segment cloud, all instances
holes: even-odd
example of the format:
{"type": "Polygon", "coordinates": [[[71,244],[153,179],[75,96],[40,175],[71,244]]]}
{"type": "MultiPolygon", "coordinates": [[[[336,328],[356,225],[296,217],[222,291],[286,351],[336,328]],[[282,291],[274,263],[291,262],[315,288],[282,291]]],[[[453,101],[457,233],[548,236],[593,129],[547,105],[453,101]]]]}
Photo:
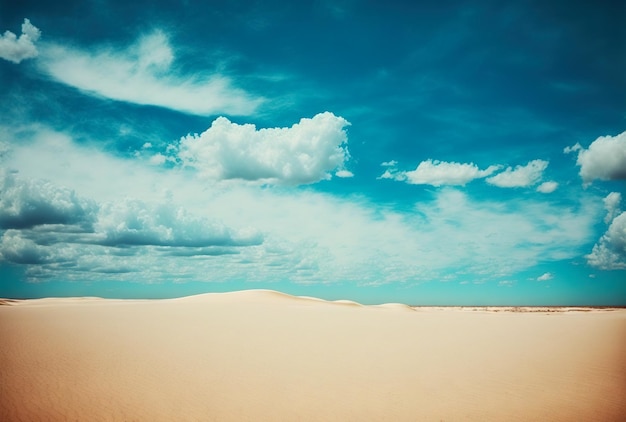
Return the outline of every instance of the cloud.
{"type": "Polygon", "coordinates": [[[547,272],[536,278],[537,281],[547,281],[552,279],[553,277],[553,275],[549,272],[547,272]]]}
{"type": "Polygon", "coordinates": [[[45,247],[40,246],[31,240],[23,238],[18,230],[7,230],[0,239],[0,261],[6,261],[18,264],[41,264],[47,261],[49,255],[45,247]]]}
{"type": "Polygon", "coordinates": [[[509,167],[502,172],[486,179],[486,182],[493,185],[504,188],[526,187],[534,185],[541,179],[543,171],[548,167],[548,161],[540,160],[534,160],[523,166],[517,165],[514,169],[509,167]]]}
{"type": "Polygon", "coordinates": [[[47,181],[21,181],[12,174],[11,173],[0,174],[0,229],[23,229],[46,224],[60,224],[64,225],[79,224],[90,224],[93,219],[93,214],[96,208],[95,203],[80,198],[70,189],[58,187],[47,181]]]}
{"type": "Polygon", "coordinates": [[[216,256],[238,254],[241,252],[235,248],[229,247],[218,247],[212,246],[210,247],[166,247],[157,249],[157,251],[170,256],[188,257],[205,256],[216,256]]]}
{"type": "Polygon", "coordinates": [[[626,212],[623,212],[613,219],[606,232],[594,246],[591,253],[586,256],[588,264],[594,267],[604,270],[611,270],[626,269],[626,212]]]}
{"type": "Polygon", "coordinates": [[[164,204],[152,206],[139,200],[126,199],[118,202],[105,204],[100,209],[97,221],[94,225],[94,229],[98,237],[97,243],[109,246],[144,246],[149,245],[179,247],[238,246],[250,246],[262,243],[262,235],[252,230],[244,230],[236,231],[229,228],[224,225],[194,216],[182,208],[164,204]]]}
{"type": "Polygon", "coordinates": [[[620,208],[621,194],[617,192],[612,192],[604,198],[604,203],[607,214],[604,220],[609,226],[605,233],[594,246],[591,253],[586,256],[588,264],[594,267],[604,270],[626,269],[626,212],[620,212],[620,208]]]}
{"type": "MultiPolygon", "coordinates": [[[[238,253],[237,248],[260,245],[263,241],[262,234],[249,228],[233,229],[211,219],[196,216],[182,208],[167,204],[150,204],[137,199],[126,199],[99,204],[92,200],[81,198],[72,191],[47,181],[22,179],[7,173],[0,180],[0,229],[4,229],[0,242],[0,260],[25,265],[76,266],[84,254],[111,255],[114,248],[130,248],[130,256],[143,253],[145,248],[162,247],[168,256],[215,256],[238,253]]],[[[110,266],[93,261],[94,268],[107,268],[106,273],[112,273],[110,266]]]]}
{"type": "Polygon", "coordinates": [[[607,214],[605,217],[604,222],[608,224],[611,220],[612,221],[620,212],[621,193],[617,192],[610,192],[604,199],[604,204],[607,214]]]}
{"type": "Polygon", "coordinates": [[[351,171],[345,170],[340,170],[336,172],[335,175],[336,176],[340,178],[350,178],[354,177],[354,175],[351,171]]]}
{"type": "Polygon", "coordinates": [[[223,117],[216,119],[208,130],[199,135],[189,135],[181,139],[176,156],[184,166],[196,168],[202,175],[214,180],[223,180],[236,179],[277,184],[307,184],[330,179],[330,171],[337,170],[337,177],[348,177],[352,174],[342,167],[350,157],[347,147],[347,135],[344,128],[350,124],[346,120],[329,112],[318,114],[311,119],[304,118],[289,128],[277,128],[257,129],[255,125],[250,124],[238,125],[223,117]]]}
{"type": "Polygon", "coordinates": [[[587,149],[578,144],[564,149],[565,153],[578,152],[576,164],[580,167],[580,175],[586,185],[596,180],[622,180],[626,179],[626,131],[620,134],[615,136],[602,136],[593,141],[587,149]]]}
{"type": "Polygon", "coordinates": [[[558,187],[559,185],[557,182],[553,181],[549,181],[541,183],[536,190],[541,193],[551,193],[555,191],[558,187]]]}
{"type": "Polygon", "coordinates": [[[378,178],[383,179],[390,179],[405,182],[409,184],[426,184],[435,186],[452,185],[459,185],[463,186],[475,179],[482,178],[488,176],[497,170],[499,166],[490,166],[484,170],[480,170],[477,165],[470,163],[465,163],[447,162],[429,159],[420,163],[414,171],[398,171],[392,167],[397,163],[394,161],[383,163],[383,166],[390,167],[378,178]]]}
{"type": "MultiPolygon", "coordinates": [[[[86,139],[79,144],[66,135],[31,126],[26,138],[13,139],[12,147],[0,165],[18,170],[20,178],[26,185],[40,186],[40,179],[47,178],[60,191],[70,187],[80,201],[91,201],[97,203],[92,225],[46,224],[5,231],[3,259],[33,263],[24,267],[29,280],[99,281],[103,279],[144,283],[198,281],[287,281],[295,283],[332,283],[338,280],[355,284],[416,282],[478,278],[496,283],[537,264],[579,257],[595,235],[593,231],[602,203],[588,200],[592,193],[581,195],[577,206],[566,206],[525,198],[503,201],[474,197],[452,188],[439,189],[409,207],[397,209],[360,195],[335,195],[310,190],[240,183],[208,183],[193,172],[177,166],[162,168],[149,164],[145,157],[123,158],[94,149],[86,139]],[[15,253],[10,248],[18,238],[23,246],[15,253]]],[[[5,130],[6,137],[12,140],[12,130],[5,130]]]]}
{"type": "Polygon", "coordinates": [[[39,39],[41,34],[40,30],[30,23],[29,19],[24,19],[21,29],[23,33],[18,37],[12,31],[6,31],[0,38],[0,58],[10,61],[17,64],[26,59],[33,58],[39,54],[35,44],[39,39]]]}
{"type": "Polygon", "coordinates": [[[76,88],[88,94],[137,104],[158,106],[196,115],[212,115],[220,113],[235,115],[248,115],[254,112],[264,100],[235,87],[228,77],[215,73],[196,74],[191,76],[177,74],[173,65],[175,53],[166,34],[160,31],[156,31],[150,34],[140,37],[136,43],[122,50],[115,50],[111,48],[93,48],[85,50],[59,45],[47,45],[42,54],[41,66],[43,70],[55,80],[76,88]]]}
{"type": "Polygon", "coordinates": [[[417,210],[426,220],[420,223],[433,234],[428,243],[431,247],[442,248],[441,253],[453,255],[456,264],[465,263],[454,270],[462,272],[479,273],[486,272],[505,276],[539,263],[573,258],[580,255],[586,242],[592,240],[594,235],[593,226],[598,213],[597,203],[589,199],[582,200],[578,209],[554,206],[540,201],[518,200],[499,201],[495,200],[477,200],[459,190],[447,188],[439,192],[434,203],[421,203],[417,205],[417,210]]]}

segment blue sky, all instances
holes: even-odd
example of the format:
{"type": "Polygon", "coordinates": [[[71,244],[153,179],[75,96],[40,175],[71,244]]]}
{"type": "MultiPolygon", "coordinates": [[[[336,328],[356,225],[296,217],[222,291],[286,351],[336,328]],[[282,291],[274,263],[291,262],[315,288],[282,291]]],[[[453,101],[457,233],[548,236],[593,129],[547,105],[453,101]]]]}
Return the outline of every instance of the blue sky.
{"type": "Polygon", "coordinates": [[[414,2],[318,1],[314,2],[72,1],[0,1],[0,297],[26,297],[84,295],[110,297],[168,297],[213,291],[266,288],[333,299],[346,298],[369,303],[449,304],[626,305],[626,31],[622,23],[626,12],[622,2],[414,2]]]}

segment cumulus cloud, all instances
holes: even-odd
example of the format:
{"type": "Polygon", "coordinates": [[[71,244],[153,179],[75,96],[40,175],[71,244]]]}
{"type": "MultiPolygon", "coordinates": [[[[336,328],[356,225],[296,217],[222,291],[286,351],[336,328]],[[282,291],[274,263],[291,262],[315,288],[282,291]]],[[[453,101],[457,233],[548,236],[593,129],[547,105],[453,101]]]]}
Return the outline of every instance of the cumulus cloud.
{"type": "Polygon", "coordinates": [[[117,50],[110,48],[94,48],[85,50],[59,45],[49,45],[42,54],[41,66],[45,72],[58,81],[76,88],[88,94],[137,104],[158,106],[196,115],[211,115],[221,113],[236,115],[248,115],[254,112],[263,100],[235,87],[228,77],[215,73],[198,74],[191,76],[177,74],[173,66],[175,55],[166,34],[159,30],[148,35],[143,36],[134,44],[122,50],[117,50]]]}
{"type": "Polygon", "coordinates": [[[607,214],[605,217],[604,222],[608,224],[611,221],[620,213],[621,194],[618,192],[610,192],[604,199],[604,204],[607,214]]]}
{"type": "Polygon", "coordinates": [[[547,281],[552,279],[553,277],[553,275],[549,272],[547,272],[536,278],[537,281],[547,281]]]}
{"type": "Polygon", "coordinates": [[[76,143],[64,135],[31,127],[30,139],[13,142],[7,160],[0,163],[18,170],[24,180],[48,178],[55,186],[69,186],[81,198],[92,198],[98,205],[92,226],[45,224],[17,230],[3,242],[8,251],[2,259],[34,263],[23,268],[29,280],[99,281],[105,273],[108,280],[140,282],[229,281],[288,281],[296,283],[329,283],[339,280],[354,283],[390,283],[406,281],[457,280],[479,277],[496,283],[542,262],[576,258],[595,236],[594,229],[602,203],[587,201],[590,192],[582,195],[578,206],[522,198],[504,201],[473,197],[455,189],[441,188],[414,204],[414,208],[398,210],[361,196],[338,196],[309,189],[262,188],[248,183],[208,183],[182,167],[157,168],[143,159],[128,159],[89,148],[87,142],[76,143]],[[19,254],[8,252],[17,238],[25,240],[19,254]],[[226,232],[228,241],[220,241],[226,232]]]}
{"type": "Polygon", "coordinates": [[[498,170],[499,166],[493,165],[481,171],[476,164],[470,163],[447,162],[429,159],[420,163],[415,170],[409,171],[399,171],[392,167],[397,163],[393,161],[381,164],[389,168],[378,178],[383,179],[390,179],[405,182],[409,184],[426,184],[435,186],[452,185],[463,186],[475,179],[486,177],[498,170]]]}
{"type": "Polygon", "coordinates": [[[519,165],[514,168],[510,167],[500,173],[486,179],[486,182],[493,185],[504,188],[527,187],[536,184],[541,179],[543,171],[548,167],[548,161],[540,160],[534,160],[523,166],[519,165]]]}
{"type": "Polygon", "coordinates": [[[594,267],[604,270],[609,270],[626,269],[626,212],[623,212],[613,219],[606,232],[594,246],[591,253],[586,256],[588,264],[594,267]]]}
{"type": "MultiPolygon", "coordinates": [[[[75,266],[84,254],[111,254],[111,248],[131,248],[130,256],[142,252],[142,248],[162,247],[167,256],[214,256],[238,253],[237,248],[255,246],[263,243],[263,236],[257,231],[249,228],[235,229],[205,217],[198,217],[181,207],[176,207],[170,204],[152,204],[139,200],[126,199],[101,204],[80,197],[70,190],[42,180],[25,180],[8,173],[0,179],[0,228],[5,230],[0,240],[0,260],[25,265],[39,264],[75,266]]],[[[109,274],[111,269],[109,265],[103,267],[109,274]]],[[[99,269],[102,265],[94,263],[99,269]]]]}
{"type": "Polygon", "coordinates": [[[47,181],[22,181],[11,173],[0,174],[0,229],[18,229],[31,228],[38,225],[51,224],[69,225],[74,224],[90,224],[93,219],[93,215],[96,209],[95,203],[80,198],[70,189],[59,187],[47,181]]]}
{"type": "Polygon", "coordinates": [[[164,204],[152,206],[141,201],[128,199],[119,202],[106,204],[101,207],[94,228],[99,237],[98,242],[108,246],[144,246],[148,245],[161,246],[201,247],[214,246],[248,246],[262,244],[262,236],[257,232],[250,230],[244,230],[236,231],[221,224],[193,216],[182,208],[164,204]]]}
{"type": "Polygon", "coordinates": [[[7,230],[0,239],[0,262],[2,260],[18,264],[41,264],[47,261],[49,254],[45,247],[38,245],[32,240],[22,237],[20,232],[16,230],[7,230]]]}
{"type": "Polygon", "coordinates": [[[41,36],[40,30],[32,24],[29,19],[24,19],[21,29],[22,33],[18,38],[12,31],[6,31],[0,38],[0,58],[10,61],[17,64],[26,59],[33,58],[39,54],[35,44],[41,36]]]}
{"type": "Polygon", "coordinates": [[[558,187],[559,185],[557,182],[553,181],[549,181],[541,183],[536,190],[541,193],[551,193],[555,191],[558,187]]]}
{"type": "Polygon", "coordinates": [[[617,192],[612,192],[604,198],[604,203],[607,214],[604,221],[608,224],[610,222],[608,229],[605,233],[594,246],[591,253],[586,256],[588,264],[594,267],[604,270],[613,270],[626,268],[626,212],[620,212],[620,208],[621,194],[617,192]]]}
{"type": "Polygon", "coordinates": [[[587,149],[578,144],[564,149],[565,153],[577,152],[577,164],[580,168],[579,173],[585,184],[589,184],[595,180],[622,180],[626,179],[626,131],[616,136],[602,136],[593,141],[587,149]]]}
{"type": "Polygon", "coordinates": [[[332,178],[330,172],[337,170],[337,177],[350,177],[351,173],[342,167],[350,157],[347,146],[347,135],[344,128],[350,124],[346,120],[327,111],[311,118],[304,118],[291,127],[258,129],[252,124],[238,125],[223,117],[216,119],[206,131],[199,135],[189,135],[181,139],[177,153],[178,158],[184,166],[194,167],[205,176],[214,180],[237,179],[267,183],[290,184],[307,184],[332,178]]]}

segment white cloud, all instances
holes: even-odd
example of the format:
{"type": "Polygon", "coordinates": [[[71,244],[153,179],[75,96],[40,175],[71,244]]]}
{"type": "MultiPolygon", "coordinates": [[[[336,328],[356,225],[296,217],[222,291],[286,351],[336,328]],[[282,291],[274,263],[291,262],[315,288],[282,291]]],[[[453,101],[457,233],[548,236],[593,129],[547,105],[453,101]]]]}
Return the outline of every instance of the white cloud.
{"type": "MultiPolygon", "coordinates": [[[[488,176],[497,170],[500,166],[490,166],[484,170],[480,170],[477,165],[470,163],[464,163],[448,162],[429,159],[420,163],[415,170],[409,171],[398,171],[392,168],[386,170],[379,178],[382,179],[391,179],[399,181],[403,181],[409,184],[426,184],[435,186],[452,185],[459,185],[463,186],[475,179],[482,178],[488,176]]],[[[392,167],[397,163],[394,161],[381,164],[384,166],[392,167]]]]}
{"type": "Polygon", "coordinates": [[[608,270],[622,269],[626,268],[626,212],[620,212],[621,193],[617,192],[612,192],[605,197],[603,202],[607,213],[604,220],[609,226],[606,232],[594,246],[591,254],[586,256],[588,264],[599,269],[608,270]]]}
{"type": "Polygon", "coordinates": [[[164,164],[167,160],[167,157],[161,154],[162,153],[157,153],[150,157],[149,160],[150,163],[156,165],[160,165],[164,164]]]}
{"type": "Polygon", "coordinates": [[[608,224],[611,220],[612,221],[620,212],[621,193],[617,192],[610,192],[604,199],[604,204],[607,214],[605,217],[604,222],[608,224]]]}
{"type": "Polygon", "coordinates": [[[385,283],[467,279],[469,275],[496,282],[539,263],[576,257],[594,236],[593,229],[600,207],[600,202],[589,202],[584,194],[579,208],[521,199],[507,202],[479,200],[454,189],[446,188],[436,191],[432,198],[420,201],[413,210],[395,210],[361,196],[337,196],[308,189],[258,186],[246,183],[212,184],[196,177],[196,173],[177,168],[156,168],[143,158],[125,159],[96,150],[84,143],[78,145],[65,135],[31,127],[33,135],[15,142],[0,164],[18,170],[20,179],[37,186],[31,179],[47,178],[56,186],[69,186],[82,201],[85,197],[99,204],[92,226],[75,229],[63,224],[37,226],[5,231],[6,260],[21,261],[30,279],[99,280],[104,272],[109,280],[145,282],[199,280],[204,281],[289,281],[299,283],[328,283],[340,280],[353,283],[385,283]],[[12,251],[8,245],[22,245],[12,251]],[[261,236],[262,243],[253,242],[261,236]]]}
{"type": "Polygon", "coordinates": [[[354,175],[351,171],[345,170],[340,170],[336,172],[335,175],[340,178],[350,178],[354,177],[354,175]]]}
{"type": "Polygon", "coordinates": [[[165,204],[152,205],[136,199],[126,199],[112,203],[107,203],[100,207],[97,220],[94,225],[94,229],[98,243],[111,246],[137,246],[141,245],[197,247],[218,246],[248,246],[262,243],[262,236],[254,230],[240,230],[236,231],[227,227],[223,224],[194,216],[183,208],[165,204]]]}
{"type": "Polygon", "coordinates": [[[381,163],[381,166],[386,167],[394,167],[399,163],[395,160],[391,160],[391,161],[381,163]]]}
{"type": "Polygon", "coordinates": [[[595,180],[621,180],[626,179],[626,131],[616,136],[603,136],[598,138],[590,144],[587,150],[579,144],[564,149],[564,153],[578,152],[577,160],[577,164],[580,168],[580,174],[585,184],[591,183],[595,180]]]}
{"type": "Polygon", "coordinates": [[[549,272],[547,272],[536,278],[537,281],[547,281],[552,279],[553,277],[553,275],[549,272]]]}
{"type": "Polygon", "coordinates": [[[551,193],[555,191],[558,187],[559,185],[557,182],[553,181],[549,181],[541,183],[536,190],[541,193],[551,193]]]}
{"type": "Polygon", "coordinates": [[[581,145],[578,143],[576,143],[576,144],[570,147],[570,146],[565,147],[563,151],[564,153],[569,154],[569,153],[579,151],[583,149],[581,145]]]}
{"type": "Polygon", "coordinates": [[[304,118],[289,128],[279,128],[257,129],[255,125],[250,124],[238,125],[223,117],[216,119],[208,130],[199,135],[189,135],[181,139],[178,151],[178,157],[184,166],[193,167],[200,171],[202,175],[214,180],[237,179],[267,183],[298,184],[307,184],[331,178],[330,171],[338,170],[337,177],[349,177],[349,172],[342,167],[349,158],[345,127],[349,125],[346,120],[326,111],[311,118],[304,118]]]}
{"type": "Polygon", "coordinates": [[[422,224],[425,230],[433,230],[432,247],[442,248],[441,253],[453,255],[457,264],[464,263],[465,267],[459,266],[457,271],[492,272],[501,272],[504,276],[542,262],[573,258],[580,255],[584,244],[594,238],[593,226],[599,210],[595,202],[585,199],[578,210],[553,206],[545,203],[519,199],[505,202],[485,200],[479,201],[474,200],[462,191],[450,189],[444,189],[437,195],[435,203],[418,204],[417,210],[427,219],[422,224]]]}
{"type": "Polygon", "coordinates": [[[18,37],[12,31],[6,31],[0,38],[0,58],[10,61],[14,63],[19,63],[23,60],[36,57],[38,54],[37,48],[35,44],[39,39],[41,34],[40,30],[30,23],[29,19],[24,19],[21,29],[23,33],[18,37]]]}
{"type": "Polygon", "coordinates": [[[604,270],[609,270],[626,269],[626,212],[624,212],[613,219],[607,231],[594,246],[591,254],[586,256],[588,264],[594,267],[604,270]]]}
{"type": "Polygon", "coordinates": [[[85,50],[59,45],[48,45],[42,53],[41,65],[44,71],[58,81],[74,87],[86,93],[116,100],[145,105],[154,105],[196,115],[211,115],[222,113],[237,115],[248,115],[254,112],[263,100],[235,87],[230,79],[217,73],[188,76],[177,74],[173,65],[175,55],[168,38],[163,32],[157,31],[139,38],[136,43],[122,50],[116,50],[109,48],[94,48],[85,50]]]}
{"type": "Polygon", "coordinates": [[[514,169],[510,167],[500,173],[486,179],[486,182],[493,185],[504,188],[527,187],[536,184],[541,179],[543,171],[548,167],[548,161],[540,160],[532,160],[524,166],[517,165],[514,169]]]}
{"type": "Polygon", "coordinates": [[[382,175],[377,178],[378,179],[387,179],[398,180],[402,180],[402,176],[399,175],[397,171],[394,171],[386,170],[382,175]]]}

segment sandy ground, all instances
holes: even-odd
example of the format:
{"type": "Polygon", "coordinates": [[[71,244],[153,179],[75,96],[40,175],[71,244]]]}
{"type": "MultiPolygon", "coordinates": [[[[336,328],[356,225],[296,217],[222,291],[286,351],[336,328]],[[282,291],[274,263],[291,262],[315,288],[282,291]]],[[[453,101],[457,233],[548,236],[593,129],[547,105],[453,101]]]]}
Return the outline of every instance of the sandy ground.
{"type": "Polygon", "coordinates": [[[310,298],[297,298],[270,291],[249,291],[156,301],[128,301],[88,298],[3,301],[0,307],[0,420],[7,421],[398,421],[626,421],[626,310],[524,309],[410,308],[403,305],[363,306],[347,301],[332,303],[310,298]]]}

